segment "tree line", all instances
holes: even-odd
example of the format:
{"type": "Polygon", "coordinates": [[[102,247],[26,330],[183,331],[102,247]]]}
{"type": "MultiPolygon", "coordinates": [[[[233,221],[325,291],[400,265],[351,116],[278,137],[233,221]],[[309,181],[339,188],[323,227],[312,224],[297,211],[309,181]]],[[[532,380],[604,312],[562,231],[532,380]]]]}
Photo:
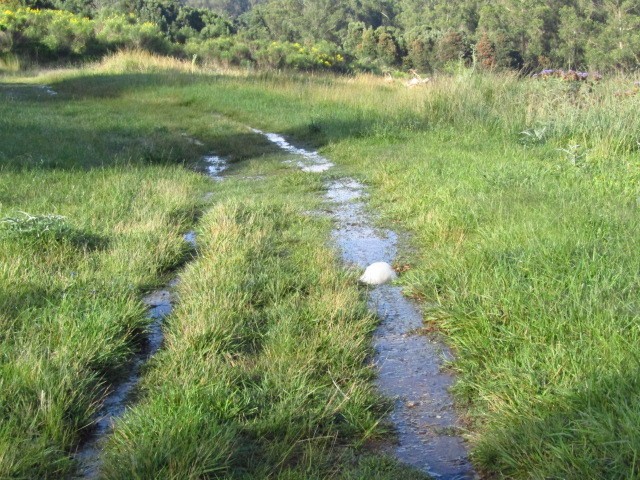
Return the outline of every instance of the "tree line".
{"type": "MultiPolygon", "coordinates": [[[[62,10],[81,17],[96,20],[123,15],[131,22],[154,24],[163,38],[153,42],[164,50],[235,65],[253,65],[279,68],[357,70],[415,69],[422,72],[453,68],[461,63],[483,69],[514,69],[526,72],[551,68],[586,70],[636,70],[640,65],[640,3],[636,0],[409,0],[38,0],[0,0],[4,4],[18,8],[62,10]]],[[[0,38],[0,49],[16,43],[16,38],[0,38]]],[[[0,34],[9,30],[0,18],[0,34]]]]}

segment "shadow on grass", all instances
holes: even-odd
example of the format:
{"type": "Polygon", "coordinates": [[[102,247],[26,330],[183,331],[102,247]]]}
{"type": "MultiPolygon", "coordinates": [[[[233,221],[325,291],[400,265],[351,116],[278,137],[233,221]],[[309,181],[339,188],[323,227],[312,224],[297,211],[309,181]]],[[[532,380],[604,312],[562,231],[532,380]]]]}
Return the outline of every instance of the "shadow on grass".
{"type": "MultiPolygon", "coordinates": [[[[227,157],[230,163],[276,153],[278,148],[262,136],[249,130],[241,131],[223,116],[220,120],[229,124],[218,128],[204,128],[202,123],[215,114],[205,105],[193,105],[189,93],[178,90],[165,105],[157,107],[152,97],[133,98],[129,105],[119,104],[117,110],[104,98],[113,99],[127,92],[156,88],[165,84],[166,76],[158,74],[116,75],[66,79],[54,85],[57,95],[42,94],[40,86],[0,84],[0,100],[3,93],[19,91],[9,102],[0,103],[0,169],[11,170],[40,169],[73,170],[128,165],[186,164],[194,167],[204,155],[211,154],[227,157]],[[201,117],[193,121],[193,108],[202,109],[201,117]],[[195,139],[185,130],[190,128],[199,130],[195,139]],[[182,117],[190,117],[182,123],[182,117]]],[[[184,75],[184,84],[195,82],[190,76],[184,75]]],[[[170,86],[176,86],[174,74],[170,86]]]]}
{"type": "Polygon", "coordinates": [[[277,83],[278,78],[268,79],[263,89],[256,90],[255,83],[260,77],[241,78],[170,71],[148,73],[98,74],[66,78],[50,84],[56,95],[51,95],[41,86],[0,84],[0,99],[8,94],[13,99],[3,107],[0,103],[0,115],[4,112],[5,122],[0,119],[0,166],[14,168],[83,169],[122,164],[195,163],[205,154],[223,155],[231,162],[250,159],[278,152],[278,148],[265,138],[250,131],[248,127],[258,126],[270,132],[261,105],[274,105],[273,117],[288,116],[293,119],[291,127],[277,131],[295,146],[315,149],[350,138],[376,137],[382,141],[397,142],[431,127],[427,119],[411,112],[383,112],[370,108],[342,108],[341,104],[315,105],[312,113],[304,101],[288,99],[286,91],[269,90],[269,82],[277,83]],[[204,125],[221,113],[220,120],[232,123],[238,117],[241,126],[252,110],[261,115],[263,125],[246,124],[247,132],[238,131],[237,122],[234,129],[208,128],[204,125]],[[180,131],[185,128],[197,131],[198,142],[191,141],[180,131]],[[116,100],[126,96],[128,104],[118,103],[116,111],[109,100],[116,100]],[[51,148],[52,141],[56,141],[56,148],[51,148]]]}
{"type": "MultiPolygon", "coordinates": [[[[15,315],[32,309],[45,307],[50,304],[53,298],[59,298],[63,293],[63,289],[54,289],[32,283],[22,283],[18,285],[4,285],[4,288],[0,289],[0,310],[8,317],[14,318],[15,315]]],[[[11,335],[13,331],[1,328],[0,339],[6,335],[11,335]]]]}
{"type": "Polygon", "coordinates": [[[502,418],[498,428],[492,428],[476,448],[475,455],[487,471],[511,478],[638,478],[640,474],[640,436],[637,429],[640,424],[640,405],[637,401],[640,395],[640,367],[636,366],[625,373],[620,372],[609,376],[595,377],[584,381],[580,389],[555,395],[546,402],[538,402],[528,413],[520,411],[502,418]]]}

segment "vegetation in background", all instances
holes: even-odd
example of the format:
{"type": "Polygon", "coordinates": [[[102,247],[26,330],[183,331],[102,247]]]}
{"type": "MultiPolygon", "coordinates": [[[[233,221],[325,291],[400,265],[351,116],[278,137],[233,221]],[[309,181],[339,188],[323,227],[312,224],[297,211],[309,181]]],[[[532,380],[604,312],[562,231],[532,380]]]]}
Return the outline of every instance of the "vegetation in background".
{"type": "Polygon", "coordinates": [[[467,0],[455,3],[408,0],[327,1],[269,0],[262,1],[190,0],[185,3],[175,0],[0,0],[0,55],[14,54],[37,63],[95,58],[118,48],[144,48],[155,53],[169,53],[216,64],[278,69],[353,71],[417,70],[423,72],[450,70],[460,63],[483,70],[515,70],[527,72],[550,68],[581,70],[636,70],[640,65],[640,7],[636,1],[595,2],[560,0],[503,1],[467,0]]]}

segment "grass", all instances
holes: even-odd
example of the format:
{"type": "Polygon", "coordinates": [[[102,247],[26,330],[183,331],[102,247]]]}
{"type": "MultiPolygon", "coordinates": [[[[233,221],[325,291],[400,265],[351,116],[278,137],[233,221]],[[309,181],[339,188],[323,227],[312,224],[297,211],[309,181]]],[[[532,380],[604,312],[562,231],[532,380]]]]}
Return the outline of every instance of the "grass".
{"type": "Polygon", "coordinates": [[[39,478],[64,476],[74,470],[69,454],[79,442],[96,409],[108,379],[115,377],[147,323],[140,297],[142,292],[162,282],[166,272],[183,261],[187,251],[180,235],[193,224],[195,215],[202,209],[202,194],[211,186],[201,178],[178,165],[186,148],[178,134],[162,141],[176,148],[163,159],[154,154],[166,150],[154,143],[154,131],[148,127],[159,120],[157,116],[137,132],[138,136],[122,135],[113,143],[113,132],[119,130],[118,122],[96,103],[70,106],[74,117],[38,89],[24,85],[4,85],[3,90],[17,93],[10,102],[1,102],[2,162],[0,181],[0,217],[4,218],[0,230],[0,307],[2,371],[0,377],[3,420],[0,432],[0,478],[39,478]],[[82,134],[94,127],[94,135],[82,134]]]}
{"type": "MultiPolygon", "coordinates": [[[[276,152],[241,124],[278,132],[320,148],[344,172],[370,184],[371,202],[385,222],[410,233],[411,247],[403,255],[412,268],[400,278],[406,293],[428,304],[424,321],[443,332],[456,353],[456,398],[466,414],[474,462],[483,473],[511,478],[632,478],[639,475],[640,423],[638,361],[640,262],[638,208],[640,195],[638,143],[640,95],[633,92],[633,78],[620,76],[589,85],[462,72],[412,90],[371,77],[345,78],[272,73],[205,72],[164,60],[146,68],[144,57],[124,53],[93,69],[50,73],[36,80],[50,83],[60,95],[49,98],[12,83],[16,104],[0,104],[0,159],[3,163],[2,216],[62,214],[66,231],[99,237],[98,248],[56,240],[42,247],[5,240],[3,258],[16,262],[1,279],[16,292],[6,297],[16,312],[5,319],[19,335],[3,339],[16,359],[26,351],[42,356],[50,335],[38,336],[48,308],[38,291],[61,301],[63,288],[44,282],[80,258],[111,256],[116,245],[124,245],[119,258],[135,257],[157,244],[150,271],[106,268],[106,277],[134,287],[121,317],[101,361],[87,353],[84,380],[65,391],[84,396],[62,422],[38,423],[37,435],[22,435],[29,425],[3,426],[4,439],[21,438],[20,450],[5,442],[5,452],[29,451],[26,473],[40,466],[69,472],[65,454],[83,423],[98,382],[127,355],[127,334],[145,323],[139,305],[140,293],[178,261],[179,233],[194,223],[190,212],[204,209],[197,195],[172,205],[162,193],[177,187],[202,193],[201,180],[174,164],[192,159],[209,148],[238,161],[231,172],[270,175],[258,184],[239,179],[215,185],[212,206],[199,223],[200,255],[184,272],[178,309],[168,322],[168,347],[153,360],[144,380],[140,403],[123,418],[107,445],[105,470],[110,478],[196,478],[205,476],[305,478],[399,476],[394,463],[364,455],[358,445],[382,432],[374,426],[380,411],[362,360],[373,323],[363,312],[349,278],[338,271],[326,247],[328,224],[302,214],[315,206],[321,186],[312,178],[278,169],[276,152]],[[150,173],[166,180],[144,194],[166,199],[146,206],[163,220],[146,224],[127,215],[150,173]],[[99,201],[86,203],[88,184],[102,184],[99,201]],[[58,155],[49,155],[51,134],[62,140],[58,155]],[[49,276],[37,276],[37,264],[52,265],[49,276]],[[179,134],[186,133],[205,142],[200,148],[179,134]],[[55,185],[48,194],[32,185],[55,185]]],[[[54,366],[41,359],[41,379],[60,385],[54,366]]],[[[40,412],[49,404],[32,390],[23,397],[33,399],[28,411],[40,412]]]]}
{"type": "Polygon", "coordinates": [[[105,448],[103,475],[108,478],[200,478],[208,476],[255,476],[370,478],[423,477],[383,456],[367,454],[366,443],[387,431],[378,423],[387,405],[373,392],[371,370],[364,362],[375,321],[367,312],[352,279],[341,272],[326,245],[329,223],[303,213],[318,202],[319,179],[284,170],[268,141],[206,108],[197,111],[183,88],[209,78],[170,72],[156,76],[67,73],[58,71],[33,79],[13,79],[1,86],[0,121],[0,292],[2,372],[0,376],[3,422],[0,431],[0,478],[72,478],[77,467],[71,455],[82,440],[110,382],[116,381],[141,339],[148,321],[141,300],[145,292],[168,281],[192,254],[181,235],[199,222],[199,256],[181,275],[179,308],[167,323],[167,346],[147,368],[137,405],[122,419],[105,448]],[[193,171],[201,155],[212,150],[229,156],[247,175],[271,173],[260,187],[241,179],[218,184],[193,171]],[[40,81],[50,82],[58,95],[52,96],[36,85],[40,81]],[[173,91],[160,88],[166,81],[175,82],[173,91]]]}
{"type": "MultiPolygon", "coordinates": [[[[165,349],[155,357],[143,387],[144,399],[122,419],[106,446],[104,474],[106,478],[202,478],[210,475],[231,478],[366,478],[364,467],[374,461],[376,478],[394,478],[398,475],[419,476],[390,465],[384,458],[355,458],[356,450],[346,446],[379,438],[382,431],[378,424],[386,406],[373,391],[372,372],[364,363],[370,353],[369,338],[376,321],[367,313],[353,279],[343,273],[326,245],[328,221],[304,214],[305,209],[318,206],[319,178],[297,172],[279,171],[277,176],[259,180],[228,179],[219,187],[213,209],[206,214],[199,226],[199,256],[183,272],[178,292],[180,303],[169,323],[165,349]]],[[[261,162],[282,162],[282,155],[261,162]]]]}

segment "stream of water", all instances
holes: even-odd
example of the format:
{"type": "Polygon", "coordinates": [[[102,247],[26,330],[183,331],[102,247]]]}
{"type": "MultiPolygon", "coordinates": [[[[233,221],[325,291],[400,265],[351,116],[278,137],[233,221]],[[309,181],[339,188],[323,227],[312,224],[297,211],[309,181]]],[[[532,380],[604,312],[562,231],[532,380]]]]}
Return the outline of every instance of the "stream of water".
{"type": "MultiPolygon", "coordinates": [[[[469,479],[475,476],[467,454],[465,443],[458,434],[458,419],[448,390],[455,378],[442,370],[443,362],[453,358],[444,344],[416,332],[423,326],[422,315],[416,304],[405,297],[400,287],[387,284],[368,289],[370,308],[377,313],[381,321],[374,335],[375,362],[378,372],[377,385],[384,395],[394,400],[394,408],[390,415],[398,436],[398,442],[393,451],[399,460],[441,479],[469,479]]],[[[363,269],[374,262],[381,261],[392,263],[397,253],[398,236],[394,231],[375,229],[367,214],[363,198],[363,186],[352,178],[329,182],[326,198],[334,206],[332,214],[336,221],[333,237],[345,262],[363,269]]]]}
{"type": "MultiPolygon", "coordinates": [[[[471,479],[476,477],[468,457],[466,446],[459,434],[459,422],[448,390],[455,379],[442,368],[444,362],[453,358],[443,343],[416,333],[423,325],[422,315],[416,304],[403,296],[400,286],[381,285],[369,290],[369,307],[378,314],[381,321],[374,335],[375,361],[378,371],[377,385],[384,395],[394,400],[394,408],[390,416],[397,433],[397,443],[393,448],[395,456],[402,462],[415,467],[437,478],[445,480],[471,479]]],[[[331,216],[337,221],[332,235],[345,263],[363,269],[372,263],[382,261],[392,264],[397,254],[398,236],[394,231],[377,229],[367,213],[364,202],[364,186],[354,179],[344,178],[328,182],[326,198],[331,207],[331,216]]],[[[300,157],[294,164],[306,172],[323,172],[332,167],[332,163],[315,152],[292,146],[281,136],[254,130],[285,150],[300,157]]]]}
{"type": "MultiPolygon", "coordinates": [[[[79,447],[74,456],[78,463],[79,478],[88,479],[98,478],[101,462],[102,441],[112,432],[115,420],[121,416],[132,401],[132,396],[140,380],[142,367],[161,347],[164,339],[162,325],[164,320],[173,310],[174,296],[173,292],[180,279],[175,278],[162,288],[147,294],[142,300],[147,307],[147,315],[150,320],[143,342],[143,346],[123,368],[127,373],[123,378],[113,383],[103,403],[94,420],[91,433],[88,437],[79,447]]],[[[218,181],[222,180],[222,172],[226,169],[227,163],[225,159],[214,155],[208,155],[202,158],[206,165],[207,175],[212,179],[218,181]]],[[[193,248],[197,246],[196,232],[190,231],[183,235],[183,240],[193,248]]]]}
{"type": "Polygon", "coordinates": [[[101,454],[101,441],[112,431],[115,420],[123,414],[139,381],[142,367],[152,355],[160,349],[163,341],[162,320],[171,313],[173,305],[173,296],[172,291],[178,280],[174,279],[166,288],[154,291],[143,298],[143,302],[148,308],[147,314],[151,321],[148,327],[143,346],[124,368],[127,372],[126,376],[120,381],[113,384],[109,393],[105,398],[101,408],[96,416],[91,434],[76,452],[75,457],[79,464],[80,478],[96,478],[99,474],[101,454]]]}

